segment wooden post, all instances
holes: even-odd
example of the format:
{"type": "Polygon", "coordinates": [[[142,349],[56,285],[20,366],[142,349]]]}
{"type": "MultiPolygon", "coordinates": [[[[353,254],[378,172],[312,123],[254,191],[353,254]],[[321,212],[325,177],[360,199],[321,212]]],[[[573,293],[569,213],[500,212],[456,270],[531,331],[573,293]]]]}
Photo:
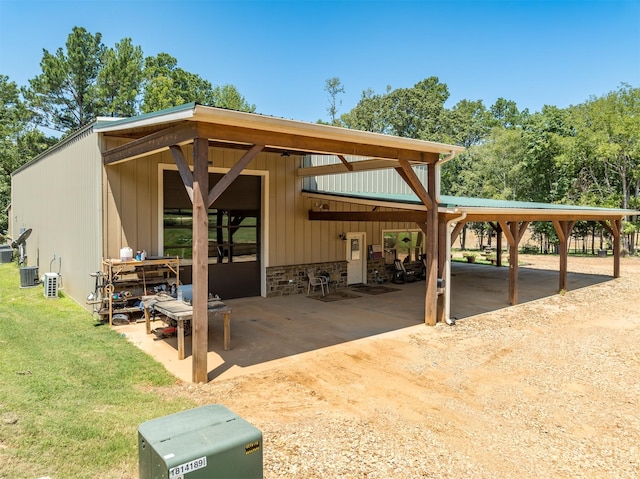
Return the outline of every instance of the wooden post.
{"type": "Polygon", "coordinates": [[[616,278],[620,277],[620,261],[621,247],[620,236],[622,229],[622,219],[611,219],[609,225],[605,220],[601,220],[600,223],[613,237],[613,244],[614,266],[613,277],[616,278]]]}
{"type": "Polygon", "coordinates": [[[512,221],[508,223],[500,221],[499,224],[504,233],[509,244],[509,301],[510,305],[514,305],[518,304],[518,246],[521,239],[528,226],[529,222],[525,221],[520,224],[516,221],[512,221]]]}
{"type": "Polygon", "coordinates": [[[509,269],[509,302],[512,306],[518,304],[518,226],[518,222],[511,222],[509,225],[510,233],[513,240],[513,244],[510,244],[509,269]]]}
{"type": "Polygon", "coordinates": [[[572,230],[575,223],[574,221],[560,221],[554,220],[553,223],[560,242],[559,248],[560,246],[559,285],[559,291],[567,291],[568,251],[568,245],[572,230]]]}
{"type": "Polygon", "coordinates": [[[204,138],[196,138],[194,142],[193,207],[193,232],[192,301],[193,310],[192,325],[192,382],[197,383],[206,383],[208,379],[207,355],[208,351],[208,311],[207,307],[208,293],[208,206],[209,185],[208,164],[208,140],[204,138]]]}
{"type": "Polygon", "coordinates": [[[497,222],[496,227],[496,267],[501,267],[502,265],[502,237],[503,233],[501,225],[497,222]]]}
{"type": "MultiPolygon", "coordinates": [[[[446,219],[442,218],[441,220],[439,217],[438,232],[439,235],[438,240],[438,278],[444,278],[447,258],[446,257],[447,235],[448,235],[446,219]]],[[[437,322],[444,322],[446,314],[446,294],[437,295],[437,322]]],[[[445,288],[449,288],[449,285],[445,283],[445,288]]]]}
{"type": "Polygon", "coordinates": [[[439,234],[438,221],[438,207],[435,195],[437,188],[436,168],[434,164],[428,164],[427,192],[431,200],[431,209],[428,210],[427,225],[428,251],[427,256],[426,279],[425,308],[425,323],[428,325],[435,325],[438,319],[437,308],[437,289],[438,267],[438,254],[439,250],[438,243],[439,234]]]}
{"type": "Polygon", "coordinates": [[[613,232],[613,236],[614,240],[613,245],[614,263],[613,278],[620,278],[620,265],[621,245],[622,219],[617,219],[615,220],[611,220],[611,225],[613,232]]]}

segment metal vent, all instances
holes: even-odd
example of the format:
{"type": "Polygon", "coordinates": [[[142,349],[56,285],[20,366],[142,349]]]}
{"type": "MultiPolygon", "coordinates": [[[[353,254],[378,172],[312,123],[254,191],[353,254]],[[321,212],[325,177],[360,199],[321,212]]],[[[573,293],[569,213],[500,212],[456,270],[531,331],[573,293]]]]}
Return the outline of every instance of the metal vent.
{"type": "Polygon", "coordinates": [[[44,286],[44,294],[45,298],[58,298],[59,280],[59,276],[57,273],[53,273],[49,272],[44,274],[44,280],[43,284],[44,286]]]}

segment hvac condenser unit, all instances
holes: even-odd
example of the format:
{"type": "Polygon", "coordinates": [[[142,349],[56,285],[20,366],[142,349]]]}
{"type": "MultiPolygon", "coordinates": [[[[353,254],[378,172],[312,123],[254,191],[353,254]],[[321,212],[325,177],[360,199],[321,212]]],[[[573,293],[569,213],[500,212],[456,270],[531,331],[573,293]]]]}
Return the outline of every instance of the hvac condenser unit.
{"type": "Polygon", "coordinates": [[[19,269],[20,273],[20,288],[33,287],[39,285],[38,266],[30,266],[28,267],[22,267],[19,269]]]}
{"type": "Polygon", "coordinates": [[[208,405],[145,422],[139,426],[138,433],[139,459],[139,479],[228,479],[232,478],[245,479],[263,479],[263,466],[262,433],[252,425],[222,405],[208,405]]]}
{"type": "Polygon", "coordinates": [[[0,263],[11,263],[13,259],[13,248],[9,245],[0,245],[0,263]]]}
{"type": "Polygon", "coordinates": [[[50,272],[44,274],[43,278],[44,294],[45,298],[58,298],[59,281],[60,277],[59,274],[50,272]]]}

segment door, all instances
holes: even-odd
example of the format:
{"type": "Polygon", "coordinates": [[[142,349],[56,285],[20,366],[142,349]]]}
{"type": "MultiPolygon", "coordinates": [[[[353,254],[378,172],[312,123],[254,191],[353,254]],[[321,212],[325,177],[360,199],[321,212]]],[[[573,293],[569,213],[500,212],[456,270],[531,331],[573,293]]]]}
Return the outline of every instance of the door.
{"type": "Polygon", "coordinates": [[[366,262],[365,233],[347,233],[346,248],[347,270],[347,285],[366,283],[366,262]]]}

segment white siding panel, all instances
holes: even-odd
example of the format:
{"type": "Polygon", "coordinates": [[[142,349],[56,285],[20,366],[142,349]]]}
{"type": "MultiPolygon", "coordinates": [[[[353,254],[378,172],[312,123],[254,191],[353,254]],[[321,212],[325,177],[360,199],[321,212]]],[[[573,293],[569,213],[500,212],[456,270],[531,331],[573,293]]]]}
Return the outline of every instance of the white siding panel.
{"type": "Polygon", "coordinates": [[[22,228],[32,228],[32,233],[27,242],[28,266],[39,266],[39,275],[51,270],[57,272],[60,264],[63,287],[62,291],[84,307],[87,294],[94,289],[94,281],[88,274],[99,270],[102,253],[102,205],[101,184],[102,164],[98,141],[98,135],[89,130],[57,147],[13,175],[12,180],[12,228],[16,233],[22,228]]]}

